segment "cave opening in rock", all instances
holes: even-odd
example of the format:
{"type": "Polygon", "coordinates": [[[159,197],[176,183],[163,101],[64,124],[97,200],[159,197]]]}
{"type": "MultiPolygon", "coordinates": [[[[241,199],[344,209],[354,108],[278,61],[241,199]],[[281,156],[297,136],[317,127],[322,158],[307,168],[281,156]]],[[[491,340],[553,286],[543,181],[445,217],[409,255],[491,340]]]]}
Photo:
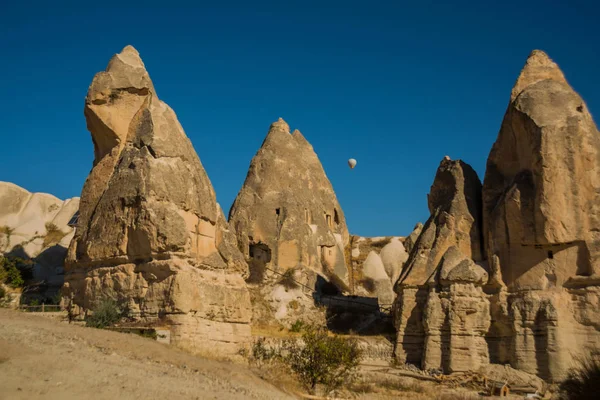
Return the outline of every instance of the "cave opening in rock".
{"type": "Polygon", "coordinates": [[[258,242],[260,243],[249,243],[249,258],[248,262],[249,266],[250,274],[247,280],[248,283],[259,283],[263,281],[266,269],[266,265],[271,261],[271,250],[268,245],[258,242]]]}

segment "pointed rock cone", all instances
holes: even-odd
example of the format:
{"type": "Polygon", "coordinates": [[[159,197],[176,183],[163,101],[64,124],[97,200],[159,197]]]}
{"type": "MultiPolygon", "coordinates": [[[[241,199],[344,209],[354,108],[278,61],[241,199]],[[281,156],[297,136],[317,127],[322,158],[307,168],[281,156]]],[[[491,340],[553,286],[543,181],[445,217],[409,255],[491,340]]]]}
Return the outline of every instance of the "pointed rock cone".
{"type": "Polygon", "coordinates": [[[97,74],[89,88],[85,103],[85,115],[94,145],[95,163],[82,189],[78,228],[70,245],[66,262],[65,284],[63,290],[76,313],[84,313],[104,298],[117,299],[127,305],[131,317],[152,320],[166,314],[174,324],[171,334],[173,343],[196,350],[205,345],[212,350],[235,351],[239,343],[250,339],[249,325],[251,313],[249,293],[242,277],[248,274],[248,267],[218,206],[212,185],[190,141],[185,134],[173,110],[156,96],[153,84],[137,51],[129,45],[111,59],[106,70],[97,74]]]}
{"type": "Polygon", "coordinates": [[[349,243],[349,236],[343,212],[328,178],[313,148],[300,132],[296,130],[291,134],[287,123],[281,119],[272,124],[262,145],[252,160],[246,179],[230,211],[229,224],[237,233],[238,246],[252,262],[250,268],[255,264],[257,270],[267,266],[282,273],[296,267],[323,275],[334,274],[341,280],[348,282],[348,273],[345,250],[349,243]]]}
{"type": "Polygon", "coordinates": [[[483,187],[484,221],[484,235],[490,275],[490,285],[497,293],[492,296],[492,320],[497,321],[493,334],[487,335],[496,340],[506,339],[493,337],[503,332],[513,332],[507,343],[514,343],[509,353],[500,352],[514,367],[553,381],[563,379],[573,357],[590,351],[584,343],[600,341],[598,327],[589,329],[589,321],[600,321],[600,311],[589,303],[592,292],[597,292],[600,255],[600,178],[600,135],[584,101],[570,86],[557,65],[542,51],[533,51],[516,82],[496,141],[489,155],[483,187]],[[545,343],[540,348],[534,343],[545,343]]]}

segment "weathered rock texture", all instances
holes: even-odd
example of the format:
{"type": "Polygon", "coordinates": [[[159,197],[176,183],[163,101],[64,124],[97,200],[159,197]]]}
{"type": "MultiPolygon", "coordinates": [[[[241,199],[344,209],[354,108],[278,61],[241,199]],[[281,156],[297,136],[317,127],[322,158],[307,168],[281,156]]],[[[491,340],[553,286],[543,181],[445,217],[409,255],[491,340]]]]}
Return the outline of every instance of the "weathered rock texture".
{"type": "Polygon", "coordinates": [[[82,190],[79,219],[75,235],[69,247],[64,292],[79,312],[89,311],[99,299],[109,296],[127,304],[131,316],[149,320],[166,317],[172,324],[172,341],[180,346],[199,351],[206,348],[215,351],[235,351],[237,346],[250,338],[250,296],[243,279],[248,273],[247,264],[235,246],[235,239],[217,203],[211,183],[198,157],[172,109],[158,98],[153,85],[138,52],[129,45],[110,60],[107,69],[94,77],[85,101],[85,116],[94,144],[95,156],[93,168],[82,190]]]}
{"type": "Polygon", "coordinates": [[[497,139],[489,155],[483,188],[472,170],[460,162],[442,161],[429,197],[431,216],[415,243],[396,286],[395,321],[398,332],[396,355],[400,361],[419,363],[425,368],[441,368],[449,372],[476,368],[487,363],[509,364],[518,369],[555,382],[562,378],[576,356],[582,354],[600,356],[600,303],[599,243],[600,210],[600,135],[583,100],[568,84],[558,66],[542,51],[533,51],[516,82],[497,139]]]}
{"type": "Polygon", "coordinates": [[[393,302],[395,297],[393,286],[400,274],[402,267],[408,256],[403,244],[405,237],[379,237],[371,238],[352,236],[351,241],[351,255],[352,275],[350,279],[351,294],[368,297],[377,297],[381,305],[390,306],[393,302]]]}
{"type": "Polygon", "coordinates": [[[288,271],[303,270],[298,276],[307,280],[300,282],[312,288],[320,276],[325,278],[338,277],[338,282],[348,284],[349,276],[348,260],[349,236],[343,213],[332,187],[315,152],[310,144],[297,129],[292,134],[287,123],[281,119],[273,123],[261,147],[253,158],[245,181],[230,211],[229,224],[236,233],[238,247],[249,261],[251,275],[249,282],[263,285],[288,271]]]}
{"type": "Polygon", "coordinates": [[[516,83],[497,139],[489,155],[483,189],[485,243],[490,266],[493,328],[489,335],[492,361],[511,363],[513,367],[551,379],[561,378],[575,353],[592,352],[592,347],[600,345],[599,277],[600,236],[600,136],[584,101],[568,84],[558,66],[542,51],[533,51],[516,83]]]}
{"type": "Polygon", "coordinates": [[[34,261],[33,278],[35,282],[46,284],[44,293],[39,294],[50,298],[62,286],[64,278],[64,261],[69,244],[74,234],[74,228],[68,225],[78,208],[80,199],[76,197],[63,201],[49,194],[43,193],[31,193],[20,187],[8,182],[0,182],[0,253],[8,254],[34,261]]]}
{"type": "Polygon", "coordinates": [[[396,356],[399,361],[420,365],[425,369],[441,369],[446,372],[456,372],[474,369],[489,362],[488,351],[485,336],[490,323],[489,304],[481,287],[487,283],[488,275],[483,267],[474,262],[482,260],[481,215],[481,184],[474,170],[460,160],[453,161],[446,157],[441,162],[428,197],[429,208],[431,215],[414,244],[409,257],[394,288],[398,294],[394,308],[394,320],[398,333],[397,337],[396,356]]]}

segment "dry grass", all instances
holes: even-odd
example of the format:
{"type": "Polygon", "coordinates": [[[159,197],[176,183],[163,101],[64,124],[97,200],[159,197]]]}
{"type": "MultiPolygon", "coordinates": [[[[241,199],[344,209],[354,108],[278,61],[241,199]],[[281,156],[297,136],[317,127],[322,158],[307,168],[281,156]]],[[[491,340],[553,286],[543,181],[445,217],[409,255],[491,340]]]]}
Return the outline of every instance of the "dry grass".
{"type": "Polygon", "coordinates": [[[415,380],[411,379],[393,379],[389,378],[377,383],[378,385],[388,390],[404,392],[424,393],[428,390],[423,384],[415,380]]]}
{"type": "Polygon", "coordinates": [[[253,336],[265,337],[280,338],[285,338],[298,337],[301,335],[298,333],[292,332],[286,328],[280,325],[251,325],[251,332],[253,336]]]}
{"type": "Polygon", "coordinates": [[[259,368],[252,369],[255,375],[268,382],[280,390],[295,397],[300,393],[304,393],[305,391],[301,384],[295,378],[292,373],[286,365],[280,362],[272,362],[264,364],[259,368]]]}
{"type": "Polygon", "coordinates": [[[46,230],[46,234],[43,241],[43,246],[46,247],[57,244],[67,235],[63,232],[54,224],[49,222],[45,224],[46,230]]]}

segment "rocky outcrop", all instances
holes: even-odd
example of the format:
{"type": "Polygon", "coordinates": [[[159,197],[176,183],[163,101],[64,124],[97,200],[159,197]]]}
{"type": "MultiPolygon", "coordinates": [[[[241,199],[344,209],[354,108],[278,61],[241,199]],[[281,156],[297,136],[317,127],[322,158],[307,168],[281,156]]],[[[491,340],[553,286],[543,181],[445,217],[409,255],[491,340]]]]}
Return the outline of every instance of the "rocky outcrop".
{"type": "Polygon", "coordinates": [[[350,239],[343,213],[332,187],[313,148],[298,130],[291,133],[287,123],[280,119],[272,124],[262,145],[252,160],[246,179],[230,211],[229,224],[236,234],[238,247],[249,261],[251,283],[265,285],[280,280],[282,274],[294,274],[296,270],[303,271],[298,274],[302,284],[314,288],[320,276],[326,280],[334,279],[343,286],[348,286],[349,274],[347,254],[350,239]]]}
{"type": "Polygon", "coordinates": [[[405,239],[403,244],[404,244],[405,249],[408,254],[411,252],[413,247],[421,233],[423,228],[423,224],[419,222],[415,226],[410,234],[405,239]]]}
{"type": "Polygon", "coordinates": [[[398,361],[420,365],[423,369],[440,369],[447,373],[471,370],[489,362],[488,351],[485,335],[490,325],[489,304],[482,288],[487,282],[488,275],[484,268],[475,262],[482,262],[481,215],[481,184],[475,172],[470,166],[459,160],[453,161],[446,156],[440,164],[428,197],[429,208],[431,215],[414,244],[395,287],[397,297],[394,306],[394,321],[397,331],[396,357],[398,361]]]}
{"type": "Polygon", "coordinates": [[[44,283],[44,291],[38,294],[43,297],[52,297],[63,284],[64,274],[64,261],[70,241],[74,234],[74,229],[69,223],[79,208],[79,198],[73,198],[63,201],[49,194],[43,193],[32,193],[14,184],[7,182],[0,182],[0,253],[33,260],[33,283],[44,283]]]}
{"type": "Polygon", "coordinates": [[[351,294],[367,297],[377,297],[380,305],[388,306],[393,303],[395,296],[393,289],[394,282],[398,279],[404,263],[408,257],[403,244],[405,237],[379,237],[371,238],[352,236],[351,241],[351,255],[352,275],[350,280],[351,294]]]}
{"type": "Polygon", "coordinates": [[[247,264],[235,246],[235,240],[217,203],[211,183],[191,143],[185,134],[172,109],[158,98],[151,80],[137,51],[130,45],[111,59],[106,70],[97,74],[89,88],[85,103],[85,116],[94,146],[95,157],[93,167],[82,190],[78,225],[68,253],[64,294],[78,313],[88,312],[102,298],[111,297],[126,305],[131,317],[147,320],[163,319],[172,325],[171,340],[180,346],[197,351],[205,350],[233,352],[250,338],[250,297],[243,279],[248,273],[247,264]]]}
{"type": "Polygon", "coordinates": [[[509,105],[496,141],[489,155],[483,189],[485,245],[491,272],[490,286],[493,324],[489,336],[493,362],[510,362],[513,367],[551,379],[560,379],[574,354],[589,353],[600,344],[598,297],[600,280],[598,262],[600,246],[598,230],[600,214],[600,136],[584,101],[569,85],[557,65],[542,51],[533,51],[528,59],[512,91],[509,105]]]}

